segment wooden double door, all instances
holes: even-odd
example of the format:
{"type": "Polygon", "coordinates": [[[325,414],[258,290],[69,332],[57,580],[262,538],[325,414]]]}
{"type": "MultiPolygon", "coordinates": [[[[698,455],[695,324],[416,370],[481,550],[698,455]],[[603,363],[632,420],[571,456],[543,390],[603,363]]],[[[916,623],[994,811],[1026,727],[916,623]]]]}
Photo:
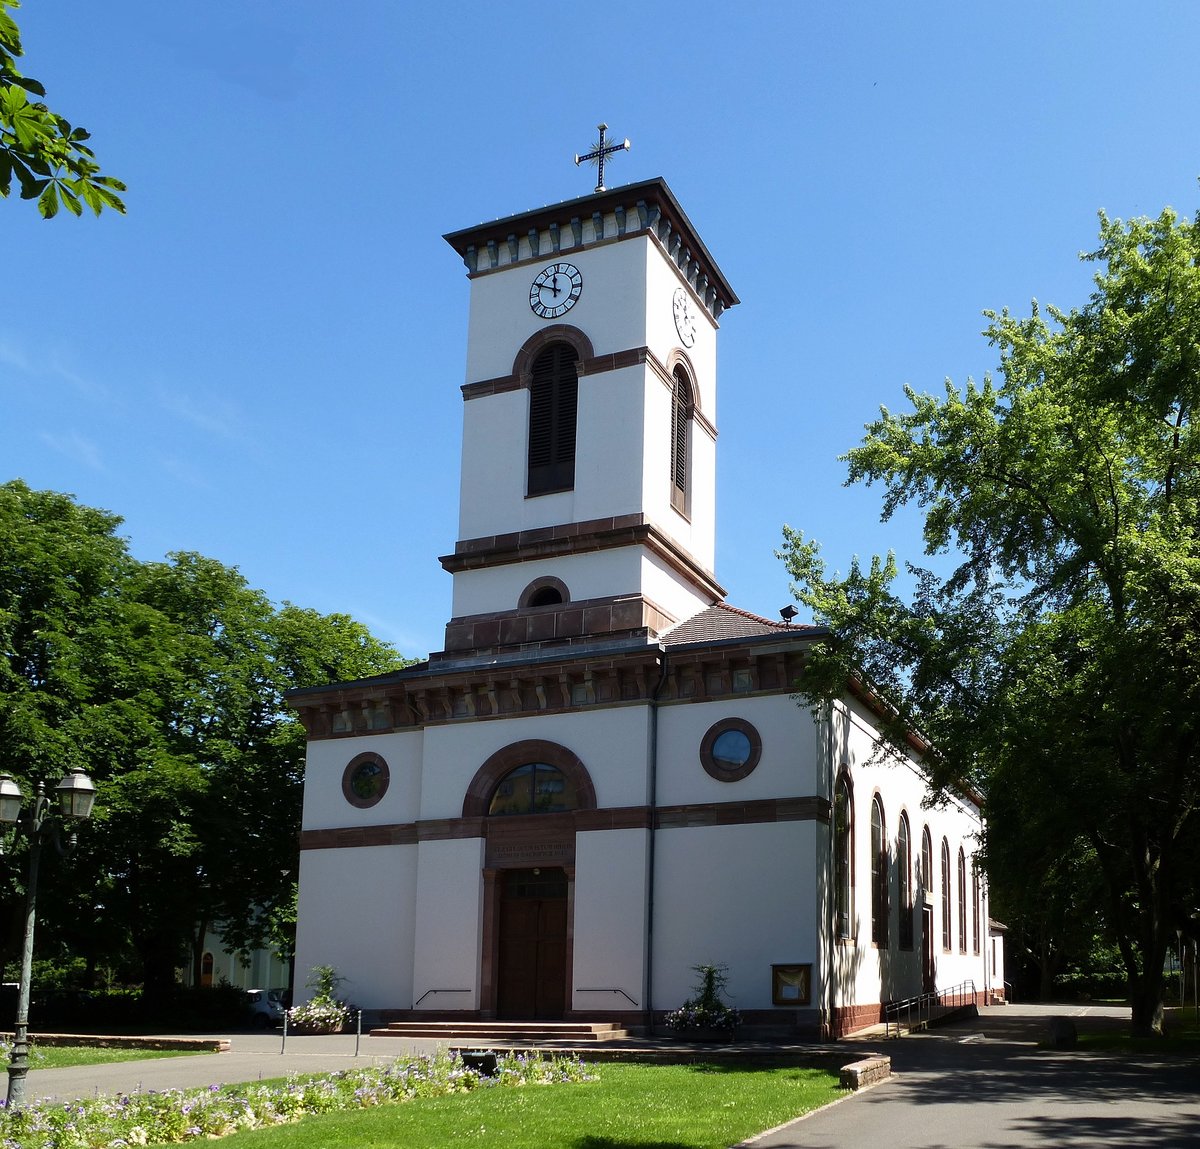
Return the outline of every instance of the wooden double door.
{"type": "Polygon", "coordinates": [[[501,875],[499,892],[497,1014],[499,1018],[511,1020],[562,1020],[565,1011],[567,979],[567,956],[568,882],[566,872],[560,868],[509,869],[501,875]]]}

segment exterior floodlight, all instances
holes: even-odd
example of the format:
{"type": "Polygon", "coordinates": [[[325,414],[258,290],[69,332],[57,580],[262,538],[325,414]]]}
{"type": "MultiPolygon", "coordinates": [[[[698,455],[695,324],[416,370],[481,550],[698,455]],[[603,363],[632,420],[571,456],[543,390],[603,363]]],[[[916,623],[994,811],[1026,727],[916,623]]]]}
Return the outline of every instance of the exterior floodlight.
{"type": "Polygon", "coordinates": [[[96,788],[89,777],[79,767],[72,767],[59,783],[56,788],[59,798],[62,815],[66,818],[83,820],[90,817],[96,793],[96,788]]]}
{"type": "Polygon", "coordinates": [[[784,622],[789,625],[799,612],[797,607],[792,604],[789,604],[781,609],[779,613],[784,622]]]}
{"type": "Polygon", "coordinates": [[[0,775],[0,823],[12,824],[17,821],[23,800],[23,795],[17,782],[8,774],[0,775]]]}

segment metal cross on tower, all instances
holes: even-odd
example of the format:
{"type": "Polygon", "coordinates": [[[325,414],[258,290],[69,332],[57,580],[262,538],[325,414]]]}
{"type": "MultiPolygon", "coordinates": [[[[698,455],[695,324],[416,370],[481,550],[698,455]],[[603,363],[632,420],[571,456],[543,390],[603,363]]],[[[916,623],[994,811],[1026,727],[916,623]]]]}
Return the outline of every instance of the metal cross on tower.
{"type": "Polygon", "coordinates": [[[597,126],[600,134],[598,144],[586,155],[574,155],[574,161],[577,166],[584,162],[596,162],[598,169],[596,192],[600,193],[606,190],[604,184],[604,163],[607,156],[620,151],[630,150],[630,142],[628,138],[619,143],[605,145],[605,133],[608,125],[602,122],[597,126]]]}

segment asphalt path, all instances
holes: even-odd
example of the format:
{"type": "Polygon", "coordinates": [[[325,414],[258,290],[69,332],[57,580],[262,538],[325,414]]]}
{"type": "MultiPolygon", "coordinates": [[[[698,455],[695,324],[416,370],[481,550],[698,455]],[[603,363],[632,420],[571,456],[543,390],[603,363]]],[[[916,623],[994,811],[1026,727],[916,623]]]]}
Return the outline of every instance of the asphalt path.
{"type": "Polygon", "coordinates": [[[298,1074],[326,1073],[374,1064],[385,1064],[410,1052],[435,1052],[437,1041],[401,1041],[363,1037],[356,1047],[356,1034],[288,1036],[285,1047],[280,1032],[233,1034],[229,1052],[197,1054],[54,1069],[31,1069],[27,1077],[26,1096],[32,1101],[66,1101],[84,1097],[206,1087],[219,1084],[252,1082],[298,1074]]]}
{"type": "MultiPolygon", "coordinates": [[[[757,1149],[855,1149],[876,1145],[888,1149],[1081,1149],[1101,1146],[1122,1149],[1195,1149],[1200,1146],[1200,1062],[1192,1058],[1039,1049],[1052,1016],[1073,1015],[1081,1031],[1128,1026],[1127,1008],[1012,1006],[980,1010],[980,1017],[935,1031],[888,1041],[877,1034],[840,1043],[848,1061],[874,1051],[892,1057],[893,1078],[746,1143],[757,1149]]],[[[29,1072],[28,1097],[62,1101],[95,1095],[184,1088],[324,1072],[389,1061],[410,1052],[432,1052],[439,1043],[362,1037],[357,1056],[355,1035],[290,1037],[282,1054],[280,1033],[233,1035],[230,1052],[29,1072]]]]}
{"type": "Polygon", "coordinates": [[[892,1078],[826,1109],[748,1142],[756,1149],[858,1149],[869,1145],[898,1149],[1008,1149],[1015,1146],[1042,1149],[1196,1149],[1200,1144],[1200,1061],[1188,1058],[1039,1049],[1036,1043],[1046,1039],[1051,1016],[1072,1016],[1080,1032],[1129,1025],[1128,1008],[1041,1006],[1007,1006],[980,1010],[980,1017],[928,1033],[887,1041],[875,1038],[857,1042],[863,1050],[892,1056],[892,1078]]]}

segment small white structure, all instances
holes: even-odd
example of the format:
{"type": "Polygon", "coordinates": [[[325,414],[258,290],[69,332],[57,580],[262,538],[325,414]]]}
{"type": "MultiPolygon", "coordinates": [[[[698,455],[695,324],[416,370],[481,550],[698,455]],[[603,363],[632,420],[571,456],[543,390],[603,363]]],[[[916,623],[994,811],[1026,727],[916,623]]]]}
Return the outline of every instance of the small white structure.
{"type": "MultiPolygon", "coordinates": [[[[257,949],[244,956],[231,952],[218,931],[212,929],[205,931],[200,966],[200,986],[207,987],[225,984],[245,990],[260,988],[285,988],[289,985],[290,971],[288,965],[267,948],[257,949]]],[[[178,980],[185,985],[193,985],[195,971],[190,963],[185,967],[181,967],[177,973],[178,980]]]]}
{"type": "Polygon", "coordinates": [[[716,340],[720,316],[739,301],[665,182],[656,178],[447,235],[467,266],[470,288],[458,544],[441,562],[455,580],[445,650],[402,672],[292,694],[308,732],[296,968],[334,964],[360,1006],[415,1017],[616,1020],[643,1027],[688,997],[697,963],[727,965],[730,997],[749,1025],[832,1036],[880,1020],[883,1002],[969,981],[983,1002],[988,985],[986,897],[972,867],[981,811],[970,794],[930,811],[917,748],[902,760],[872,763],[877,734],[869,704],[852,692],[817,718],[793,698],[807,649],[824,633],[761,618],[727,605],[715,576],[716,340]]]}

